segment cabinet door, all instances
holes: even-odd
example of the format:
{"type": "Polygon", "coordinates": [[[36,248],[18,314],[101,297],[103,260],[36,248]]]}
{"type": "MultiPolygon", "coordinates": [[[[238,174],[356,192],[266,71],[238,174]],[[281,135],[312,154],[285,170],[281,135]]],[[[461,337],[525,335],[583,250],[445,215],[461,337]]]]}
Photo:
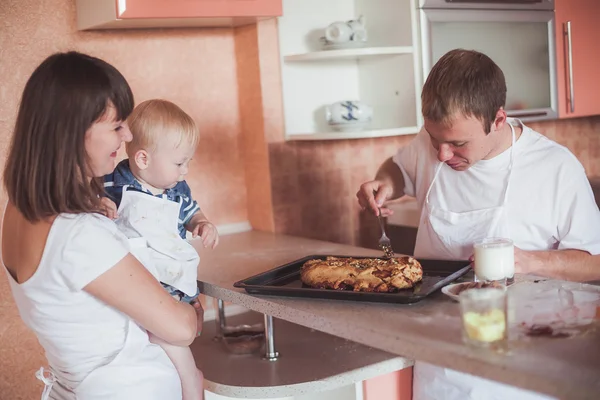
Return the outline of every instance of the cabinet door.
{"type": "Polygon", "coordinates": [[[555,4],[556,20],[557,67],[559,110],[559,117],[564,118],[586,116],[600,114],[600,71],[598,57],[600,50],[600,0],[556,0],[555,4]],[[570,42],[567,30],[567,22],[570,22],[570,42]]]}
{"type": "Polygon", "coordinates": [[[267,17],[280,16],[282,13],[282,0],[115,0],[117,3],[118,18],[122,19],[147,18],[175,18],[220,17],[267,17]]]}
{"type": "Polygon", "coordinates": [[[555,63],[554,22],[555,14],[551,11],[518,11],[460,10],[420,9],[423,77],[427,77],[433,65],[448,51],[458,48],[477,50],[489,56],[503,71],[507,86],[506,109],[508,116],[520,118],[524,121],[531,121],[558,118],[555,63]]]}

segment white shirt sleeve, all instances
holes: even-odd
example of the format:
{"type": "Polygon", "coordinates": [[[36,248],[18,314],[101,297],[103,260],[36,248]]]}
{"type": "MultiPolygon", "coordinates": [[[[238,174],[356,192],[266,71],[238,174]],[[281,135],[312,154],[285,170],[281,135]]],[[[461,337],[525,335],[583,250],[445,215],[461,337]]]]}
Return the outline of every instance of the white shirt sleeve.
{"type": "Polygon", "coordinates": [[[70,290],[79,291],[102,274],[110,269],[128,254],[130,250],[127,238],[119,231],[114,222],[104,216],[92,214],[85,214],[77,218],[66,238],[62,254],[62,262],[60,268],[60,272],[70,290]]]}
{"type": "Polygon", "coordinates": [[[559,249],[574,249],[586,251],[593,255],[600,254],[600,212],[597,205],[589,182],[582,167],[580,167],[578,171],[574,171],[568,178],[563,180],[565,185],[559,205],[560,221],[558,228],[559,242],[559,249]]]}
{"type": "Polygon", "coordinates": [[[424,151],[430,145],[429,136],[423,127],[415,138],[405,147],[400,149],[393,157],[393,161],[400,169],[403,175],[405,184],[404,191],[405,194],[412,197],[416,197],[416,185],[419,161],[419,156],[422,156],[424,151]]]}

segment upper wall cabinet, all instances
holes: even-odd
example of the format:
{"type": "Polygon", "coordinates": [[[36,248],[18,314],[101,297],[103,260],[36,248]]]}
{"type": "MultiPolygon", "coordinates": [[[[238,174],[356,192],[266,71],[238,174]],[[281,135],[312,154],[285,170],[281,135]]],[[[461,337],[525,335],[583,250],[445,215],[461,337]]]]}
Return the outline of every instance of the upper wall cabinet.
{"type": "Polygon", "coordinates": [[[77,18],[79,30],[100,29],[187,27],[230,27],[255,23],[257,20],[281,16],[282,12],[282,0],[77,0],[77,18]]]}
{"type": "Polygon", "coordinates": [[[579,117],[593,115],[600,115],[600,77],[597,58],[600,51],[600,0],[555,0],[558,85],[559,114],[560,118],[579,117]]]}
{"type": "Polygon", "coordinates": [[[432,67],[448,51],[459,48],[476,50],[489,56],[503,71],[507,88],[505,109],[508,115],[528,121],[556,119],[558,115],[557,86],[555,46],[555,17],[552,0],[529,0],[491,1],[478,0],[466,1],[421,0],[419,12],[423,72],[422,76],[426,79],[432,67]]]}

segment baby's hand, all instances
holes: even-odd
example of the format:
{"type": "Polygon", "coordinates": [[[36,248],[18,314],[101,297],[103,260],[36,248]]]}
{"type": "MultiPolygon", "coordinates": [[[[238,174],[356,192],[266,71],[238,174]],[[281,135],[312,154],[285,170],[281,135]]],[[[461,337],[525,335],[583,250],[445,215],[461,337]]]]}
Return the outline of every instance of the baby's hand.
{"type": "Polygon", "coordinates": [[[118,217],[116,204],[110,199],[106,197],[102,197],[101,200],[101,204],[102,210],[105,216],[113,220],[117,218],[118,217]]]}
{"type": "Polygon", "coordinates": [[[194,238],[198,236],[202,237],[203,247],[214,249],[218,245],[219,241],[219,237],[218,232],[216,228],[213,224],[208,221],[204,220],[197,223],[191,231],[194,238]]]}

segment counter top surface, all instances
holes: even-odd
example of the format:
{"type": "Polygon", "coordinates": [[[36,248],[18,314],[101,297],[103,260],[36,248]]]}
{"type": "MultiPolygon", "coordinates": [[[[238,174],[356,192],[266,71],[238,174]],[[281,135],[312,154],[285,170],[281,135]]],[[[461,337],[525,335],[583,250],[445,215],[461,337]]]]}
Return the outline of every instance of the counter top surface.
{"type": "Polygon", "coordinates": [[[600,301],[600,287],[520,276],[509,291],[511,303],[515,305],[512,317],[516,324],[527,323],[549,323],[564,330],[571,328],[572,336],[565,338],[524,336],[517,326],[512,326],[510,352],[505,354],[473,349],[463,344],[461,337],[461,323],[458,304],[439,292],[416,304],[406,305],[249,295],[243,290],[232,287],[235,282],[312,254],[363,255],[381,255],[378,251],[351,246],[262,232],[253,231],[222,237],[220,246],[215,250],[201,249],[201,241],[193,241],[201,256],[198,278],[201,290],[205,294],[231,302],[259,312],[411,359],[420,360],[536,391],[567,399],[596,399],[600,398],[600,301]]]}

